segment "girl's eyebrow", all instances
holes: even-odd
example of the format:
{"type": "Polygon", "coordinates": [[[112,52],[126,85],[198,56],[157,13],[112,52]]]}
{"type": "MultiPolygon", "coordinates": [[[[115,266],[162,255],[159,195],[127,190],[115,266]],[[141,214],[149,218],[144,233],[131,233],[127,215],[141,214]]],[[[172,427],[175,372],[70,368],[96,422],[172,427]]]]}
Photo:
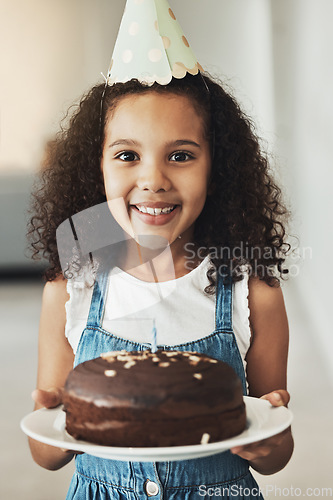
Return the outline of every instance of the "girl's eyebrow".
{"type": "Polygon", "coordinates": [[[109,148],[120,145],[134,146],[138,146],[141,144],[136,141],[131,139],[120,139],[114,142],[109,145],[109,148]]]}
{"type": "Polygon", "coordinates": [[[168,143],[167,142],[167,146],[181,146],[188,145],[196,147],[200,149],[201,149],[201,145],[196,142],[192,140],[186,139],[182,139],[180,140],[172,141],[168,143]]]}
{"type": "MultiPolygon", "coordinates": [[[[177,147],[187,145],[193,146],[197,148],[201,149],[201,145],[196,142],[192,140],[186,139],[179,139],[181,140],[171,141],[167,143],[166,144],[167,147],[177,147]]],[[[121,145],[132,146],[140,146],[140,143],[134,140],[130,139],[120,139],[108,145],[110,148],[113,147],[121,145]]]]}

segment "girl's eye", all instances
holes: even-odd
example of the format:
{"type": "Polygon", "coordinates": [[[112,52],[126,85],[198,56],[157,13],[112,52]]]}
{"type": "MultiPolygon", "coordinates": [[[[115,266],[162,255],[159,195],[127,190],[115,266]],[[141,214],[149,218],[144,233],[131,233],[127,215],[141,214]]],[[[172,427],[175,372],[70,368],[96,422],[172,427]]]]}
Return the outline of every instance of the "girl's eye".
{"type": "Polygon", "coordinates": [[[136,153],[130,151],[126,151],[118,154],[115,158],[125,162],[133,162],[137,160],[138,160],[138,155],[137,157],[136,153]]]}
{"type": "Polygon", "coordinates": [[[190,160],[194,158],[194,156],[188,152],[180,151],[172,154],[169,159],[172,161],[179,162],[185,162],[190,160]]]}

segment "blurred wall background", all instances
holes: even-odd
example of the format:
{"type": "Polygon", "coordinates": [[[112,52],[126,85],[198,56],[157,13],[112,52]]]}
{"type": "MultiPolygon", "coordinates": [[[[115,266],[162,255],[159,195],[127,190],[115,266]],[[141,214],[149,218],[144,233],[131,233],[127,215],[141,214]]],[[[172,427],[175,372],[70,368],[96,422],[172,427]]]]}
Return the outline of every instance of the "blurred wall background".
{"type": "MultiPolygon", "coordinates": [[[[273,154],[273,168],[285,191],[285,197],[293,215],[290,232],[299,238],[297,255],[290,256],[291,278],[285,288],[288,309],[292,314],[291,324],[299,333],[292,342],[291,357],[292,385],[297,380],[307,404],[312,405],[310,390],[333,388],[333,338],[330,314],[332,271],[330,263],[333,244],[332,228],[332,164],[333,68],[332,64],[333,38],[330,25],[333,18],[333,2],[327,0],[169,0],[199,61],[211,75],[221,78],[233,91],[247,113],[253,117],[263,144],[273,154]],[[313,385],[310,378],[299,377],[300,366],[305,374],[308,364],[320,373],[319,382],[313,385]],[[315,351],[318,365],[310,364],[315,351]]],[[[0,0],[0,274],[4,279],[1,294],[5,310],[10,302],[22,311],[36,311],[30,323],[35,348],[38,323],[40,289],[35,290],[36,301],[30,306],[25,294],[12,287],[10,278],[40,272],[25,255],[25,235],[26,211],[34,175],[39,170],[47,141],[52,138],[69,106],[94,84],[104,80],[99,73],[107,71],[125,0],[0,0]]],[[[4,329],[1,333],[2,352],[7,356],[15,349],[15,339],[10,343],[4,329]]],[[[38,482],[25,497],[13,494],[12,498],[47,498],[36,494],[38,482]]],[[[28,394],[21,412],[30,411],[28,394]]],[[[32,362],[29,366],[31,381],[35,376],[35,367],[32,362]]],[[[303,410],[307,408],[303,398],[303,410]]]]}

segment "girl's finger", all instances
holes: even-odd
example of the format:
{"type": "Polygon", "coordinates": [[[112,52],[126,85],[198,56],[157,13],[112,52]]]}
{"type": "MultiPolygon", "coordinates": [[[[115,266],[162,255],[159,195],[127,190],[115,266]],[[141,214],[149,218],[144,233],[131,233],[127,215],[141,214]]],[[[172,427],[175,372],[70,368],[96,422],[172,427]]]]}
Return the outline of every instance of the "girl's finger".
{"type": "Polygon", "coordinates": [[[283,440],[285,435],[290,432],[290,427],[280,433],[269,438],[249,444],[250,445],[239,446],[231,448],[231,453],[236,454],[243,458],[250,459],[245,457],[252,456],[251,460],[255,456],[265,456],[269,454],[273,449],[280,445],[283,440]]]}
{"type": "Polygon", "coordinates": [[[68,449],[62,448],[61,447],[61,451],[63,451],[63,452],[68,454],[79,455],[84,453],[85,452],[76,451],[68,449]]]}
{"type": "Polygon", "coordinates": [[[232,449],[231,450],[232,453],[237,455],[244,459],[249,460],[255,460],[253,459],[264,457],[270,454],[272,450],[271,447],[267,446],[263,446],[261,447],[250,448],[244,447],[239,447],[240,449],[237,447],[232,449]]]}
{"type": "Polygon", "coordinates": [[[49,408],[53,408],[59,406],[62,402],[62,394],[63,392],[61,388],[51,388],[47,390],[37,389],[32,392],[32,397],[34,401],[44,407],[49,408]]]}
{"type": "Polygon", "coordinates": [[[264,395],[259,399],[264,399],[269,401],[272,405],[273,406],[286,406],[290,400],[290,396],[287,390],[277,390],[270,393],[264,395]]]}

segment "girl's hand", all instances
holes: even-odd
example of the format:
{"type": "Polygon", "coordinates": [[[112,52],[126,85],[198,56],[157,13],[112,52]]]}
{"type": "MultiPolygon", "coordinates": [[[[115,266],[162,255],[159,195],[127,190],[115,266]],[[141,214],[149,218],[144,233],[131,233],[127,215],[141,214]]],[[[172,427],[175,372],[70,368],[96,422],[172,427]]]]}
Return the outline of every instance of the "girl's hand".
{"type": "MultiPolygon", "coordinates": [[[[44,407],[49,409],[54,408],[62,404],[63,394],[63,388],[51,388],[47,390],[36,389],[32,393],[32,397],[36,404],[36,408],[39,407],[44,407]]],[[[81,454],[81,452],[71,450],[67,449],[60,449],[64,452],[69,455],[77,454],[81,454]]]]}
{"type": "MultiPolygon", "coordinates": [[[[290,435],[290,427],[282,432],[269,438],[243,446],[238,446],[231,449],[231,453],[236,454],[249,461],[254,461],[261,458],[266,457],[270,454],[285,441],[286,437],[290,435]]],[[[287,406],[290,399],[289,393],[285,390],[276,390],[261,397],[260,399],[268,400],[273,407],[283,406],[287,406]]]]}
{"type": "Polygon", "coordinates": [[[54,408],[62,404],[63,390],[62,388],[51,388],[47,390],[35,389],[32,393],[32,398],[35,402],[37,407],[54,408]]]}

